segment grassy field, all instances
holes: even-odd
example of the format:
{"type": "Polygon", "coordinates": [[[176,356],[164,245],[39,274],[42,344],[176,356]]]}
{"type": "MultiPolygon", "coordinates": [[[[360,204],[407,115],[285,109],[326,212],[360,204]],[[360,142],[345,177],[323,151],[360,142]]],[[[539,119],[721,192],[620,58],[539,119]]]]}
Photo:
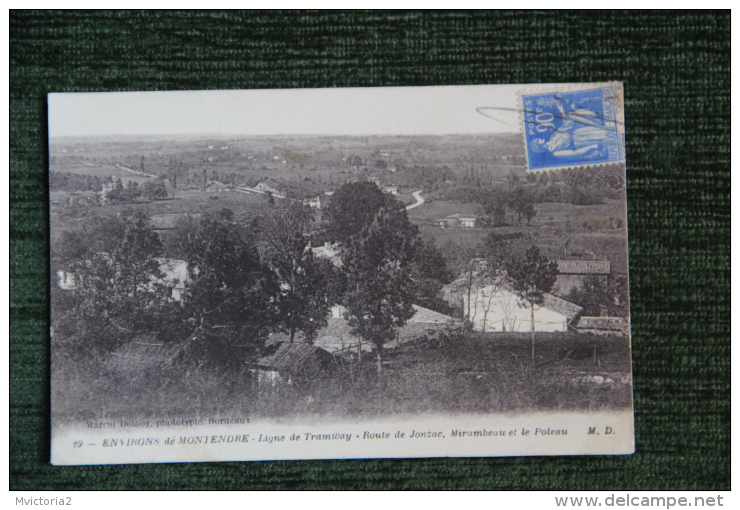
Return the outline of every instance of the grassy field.
{"type": "Polygon", "coordinates": [[[412,222],[421,224],[428,223],[433,220],[442,219],[450,215],[459,213],[464,214],[483,214],[483,207],[476,203],[470,203],[455,201],[431,201],[409,211],[408,216],[412,222]]]}
{"type": "Polygon", "coordinates": [[[124,418],[151,419],[174,417],[193,418],[212,416],[251,418],[309,416],[364,417],[429,413],[484,413],[624,409],[631,405],[630,362],[628,340],[617,337],[593,337],[584,334],[538,334],[536,359],[531,360],[529,336],[516,334],[471,334],[429,344],[406,345],[386,352],[386,367],[382,376],[377,375],[374,360],[346,361],[329,374],[300,384],[257,387],[249,376],[247,359],[241,371],[210,370],[183,365],[164,368],[156,372],[135,369],[120,373],[109,368],[102,359],[74,362],[54,357],[53,381],[54,419],[63,422],[124,418]]]}
{"type": "Polygon", "coordinates": [[[436,201],[408,211],[410,220],[418,225],[423,236],[434,240],[456,273],[461,269],[456,264],[461,252],[478,249],[489,234],[504,235],[516,234],[522,237],[510,241],[512,250],[517,255],[521,255],[531,245],[537,245],[545,255],[554,260],[563,258],[593,260],[611,260],[613,273],[624,273],[628,266],[625,228],[609,228],[618,218],[624,218],[624,204],[617,200],[610,200],[603,204],[582,206],[562,203],[544,203],[536,205],[537,214],[529,225],[525,222],[500,227],[468,229],[462,228],[443,229],[430,225],[430,221],[456,213],[472,213],[481,212],[478,204],[444,201],[436,201]],[[569,239],[567,247],[563,244],[569,239]]]}

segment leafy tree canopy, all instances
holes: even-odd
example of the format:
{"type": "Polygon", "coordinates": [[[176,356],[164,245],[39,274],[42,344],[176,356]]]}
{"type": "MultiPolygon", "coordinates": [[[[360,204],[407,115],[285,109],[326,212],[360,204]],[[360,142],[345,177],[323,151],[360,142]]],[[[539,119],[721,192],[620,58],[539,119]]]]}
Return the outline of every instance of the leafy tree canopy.
{"type": "Polygon", "coordinates": [[[343,260],[347,282],[344,300],[347,310],[347,318],[355,333],[365,340],[374,343],[380,372],[383,344],[393,337],[395,328],[403,326],[413,314],[414,291],[410,277],[412,263],[418,247],[418,237],[408,223],[405,215],[389,214],[381,207],[371,223],[363,228],[358,235],[351,236],[349,246],[343,251],[343,260]]]}
{"type": "Polygon", "coordinates": [[[276,328],[290,335],[291,343],[297,331],[302,331],[307,342],[311,343],[320,329],[327,325],[327,317],[331,303],[329,298],[334,268],[328,260],[317,259],[307,245],[307,240],[313,218],[309,209],[295,203],[285,208],[278,209],[258,219],[258,248],[262,261],[273,271],[280,285],[280,291],[276,303],[277,311],[276,328]]]}
{"type": "Polygon", "coordinates": [[[407,221],[404,204],[389,194],[384,193],[372,182],[357,182],[347,184],[339,188],[332,197],[329,204],[324,212],[324,218],[326,222],[327,233],[329,237],[345,246],[349,245],[352,238],[361,232],[375,220],[376,215],[382,207],[385,211],[385,216],[389,218],[398,218],[397,226],[410,231],[413,226],[407,221]]]}

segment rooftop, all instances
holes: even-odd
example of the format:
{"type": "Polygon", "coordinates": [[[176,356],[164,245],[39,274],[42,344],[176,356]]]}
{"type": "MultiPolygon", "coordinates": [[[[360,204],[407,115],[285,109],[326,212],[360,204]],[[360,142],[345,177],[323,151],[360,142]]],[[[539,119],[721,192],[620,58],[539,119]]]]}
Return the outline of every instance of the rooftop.
{"type": "Polygon", "coordinates": [[[445,217],[448,219],[477,219],[477,216],[473,214],[456,213],[445,217]]]}
{"type": "Polygon", "coordinates": [[[128,369],[159,368],[173,365],[177,359],[184,351],[184,345],[179,343],[164,343],[157,340],[154,333],[137,335],[130,343],[123,346],[113,353],[111,357],[108,361],[108,365],[117,369],[128,369]]]}
{"type": "Polygon", "coordinates": [[[601,330],[620,331],[624,329],[626,325],[626,321],[622,318],[616,317],[581,317],[577,326],[578,329],[594,329],[601,330]]]}
{"type": "Polygon", "coordinates": [[[331,360],[333,357],[330,353],[321,348],[303,343],[297,343],[279,342],[268,345],[268,354],[255,362],[256,367],[271,369],[281,371],[294,371],[299,369],[308,361],[312,358],[331,360]]]}
{"type": "Polygon", "coordinates": [[[544,307],[550,310],[557,312],[566,317],[570,320],[574,319],[577,315],[583,311],[583,308],[573,303],[572,303],[548,293],[544,294],[544,307]]]}
{"type": "Polygon", "coordinates": [[[611,261],[597,261],[575,260],[557,260],[558,270],[559,274],[598,274],[609,275],[611,272],[611,261]]]}

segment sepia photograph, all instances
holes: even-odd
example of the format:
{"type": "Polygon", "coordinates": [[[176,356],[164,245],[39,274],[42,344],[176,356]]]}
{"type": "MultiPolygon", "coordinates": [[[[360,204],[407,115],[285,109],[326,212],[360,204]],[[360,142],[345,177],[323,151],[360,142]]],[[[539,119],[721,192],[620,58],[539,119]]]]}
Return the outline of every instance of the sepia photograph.
{"type": "Polygon", "coordinates": [[[620,83],[168,92],[67,93],[49,94],[49,182],[51,331],[52,463],[59,465],[247,460],[539,455],[628,454],[634,451],[623,104],[620,83]]]}

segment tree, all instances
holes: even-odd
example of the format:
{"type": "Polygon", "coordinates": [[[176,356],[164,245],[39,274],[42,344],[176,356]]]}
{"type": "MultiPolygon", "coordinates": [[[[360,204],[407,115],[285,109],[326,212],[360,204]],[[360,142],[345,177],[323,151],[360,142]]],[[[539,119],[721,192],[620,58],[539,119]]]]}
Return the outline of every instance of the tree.
{"type": "Polygon", "coordinates": [[[626,317],[629,313],[629,307],[627,287],[627,279],[625,275],[616,275],[606,278],[595,275],[585,277],[580,287],[571,290],[566,299],[584,308],[583,316],[609,316],[626,317]]]}
{"type": "Polygon", "coordinates": [[[435,300],[439,285],[435,278],[448,279],[445,264],[436,249],[421,245],[417,226],[409,222],[404,204],[389,194],[385,194],[371,182],[359,182],[344,185],[336,192],[324,213],[327,237],[339,243],[342,251],[343,273],[339,279],[344,291],[341,301],[347,309],[347,318],[355,333],[375,346],[378,371],[382,371],[382,356],[383,344],[393,337],[395,328],[402,327],[413,314],[412,304],[418,299],[435,300]],[[419,277],[424,270],[431,270],[430,277],[412,280],[414,273],[419,277]]]}
{"type": "Polygon", "coordinates": [[[412,283],[412,287],[415,298],[415,303],[430,309],[446,314],[451,313],[451,308],[440,296],[440,291],[444,284],[452,282],[452,275],[447,266],[446,260],[431,240],[426,241],[420,240],[412,263],[410,276],[412,283]]]}
{"type": "Polygon", "coordinates": [[[165,185],[163,181],[159,179],[155,180],[150,180],[145,183],[142,187],[142,193],[144,197],[151,200],[154,199],[161,199],[167,197],[167,190],[165,185]]]}
{"type": "Polygon", "coordinates": [[[531,309],[531,352],[533,361],[535,356],[535,330],[534,307],[544,305],[544,294],[551,290],[555,282],[557,274],[557,262],[549,261],[546,257],[541,255],[539,250],[535,245],[527,250],[523,259],[513,260],[509,267],[508,273],[514,290],[523,303],[531,309]]]}
{"type": "Polygon", "coordinates": [[[105,331],[107,336],[118,339],[137,331],[149,330],[162,325],[162,317],[174,306],[170,288],[163,284],[159,260],[162,250],[158,235],[151,229],[148,216],[142,213],[125,210],[121,215],[109,218],[92,218],[83,224],[79,232],[66,232],[54,246],[54,269],[73,276],[74,288],[56,293],[63,299],[55,299],[55,325],[73,325],[75,320],[80,323],[79,333],[69,328],[60,328],[57,333],[83,348],[95,349],[96,345],[81,345],[80,341],[101,345],[111,339],[102,337],[95,338],[95,334],[105,331]],[[68,335],[80,335],[74,339],[68,335]]]}
{"type": "Polygon", "coordinates": [[[112,202],[125,203],[133,202],[142,195],[142,190],[140,189],[137,181],[128,181],[125,187],[120,179],[116,179],[115,184],[113,189],[107,193],[106,198],[112,202]]]}
{"type": "Polygon", "coordinates": [[[187,174],[186,173],[183,167],[182,159],[177,158],[171,158],[168,164],[167,173],[167,178],[173,191],[173,199],[178,186],[178,179],[180,179],[187,174]]]}
{"type": "Polygon", "coordinates": [[[486,193],[480,197],[480,201],[483,206],[486,213],[490,218],[491,226],[496,227],[506,225],[506,197],[501,193],[491,192],[486,193]]]}
{"type": "Polygon", "coordinates": [[[258,226],[258,249],[262,260],[274,273],[280,285],[280,292],[276,304],[278,311],[276,328],[288,334],[292,343],[298,330],[304,334],[307,343],[312,343],[318,331],[327,325],[327,317],[330,305],[329,295],[330,286],[329,281],[333,272],[333,265],[327,260],[316,259],[312,251],[307,248],[307,239],[313,219],[310,210],[298,204],[293,204],[286,208],[277,210],[273,213],[260,218],[258,226]]]}
{"type": "Polygon", "coordinates": [[[347,311],[346,315],[353,332],[374,345],[378,373],[382,373],[382,352],[384,343],[393,338],[395,329],[403,326],[414,313],[412,305],[413,293],[410,277],[411,266],[418,244],[418,236],[409,234],[413,231],[405,215],[392,214],[381,208],[370,225],[364,227],[359,234],[351,237],[342,257],[347,281],[344,301],[347,311]]]}
{"type": "Polygon", "coordinates": [[[206,214],[198,221],[191,219],[178,223],[168,247],[171,252],[188,262],[189,281],[183,294],[183,307],[186,315],[194,321],[197,326],[209,331],[218,328],[235,341],[259,346],[276,319],[276,303],[280,289],[274,274],[260,261],[251,225],[232,221],[227,209],[215,214],[206,214]]]}
{"type": "Polygon", "coordinates": [[[405,216],[405,206],[391,195],[383,193],[376,185],[370,182],[359,182],[347,184],[339,188],[332,197],[324,213],[326,224],[327,233],[330,238],[346,246],[350,244],[350,240],[375,220],[376,215],[381,208],[385,209],[386,215],[395,216],[405,216]]]}
{"type": "Polygon", "coordinates": [[[275,205],[275,201],[273,195],[271,191],[266,191],[264,194],[266,201],[269,206],[273,206],[275,205]]]}
{"type": "Polygon", "coordinates": [[[520,224],[523,216],[526,220],[529,225],[532,219],[536,216],[536,209],[534,206],[535,198],[530,190],[523,187],[518,187],[509,194],[509,206],[512,212],[516,212],[518,221],[520,224]]]}
{"type": "Polygon", "coordinates": [[[489,295],[482,295],[483,317],[482,331],[486,332],[487,318],[488,314],[492,306],[494,298],[508,285],[509,281],[508,269],[511,264],[511,251],[510,240],[503,236],[490,233],[487,237],[483,245],[482,251],[485,263],[483,268],[481,277],[483,286],[490,289],[489,295]]]}

